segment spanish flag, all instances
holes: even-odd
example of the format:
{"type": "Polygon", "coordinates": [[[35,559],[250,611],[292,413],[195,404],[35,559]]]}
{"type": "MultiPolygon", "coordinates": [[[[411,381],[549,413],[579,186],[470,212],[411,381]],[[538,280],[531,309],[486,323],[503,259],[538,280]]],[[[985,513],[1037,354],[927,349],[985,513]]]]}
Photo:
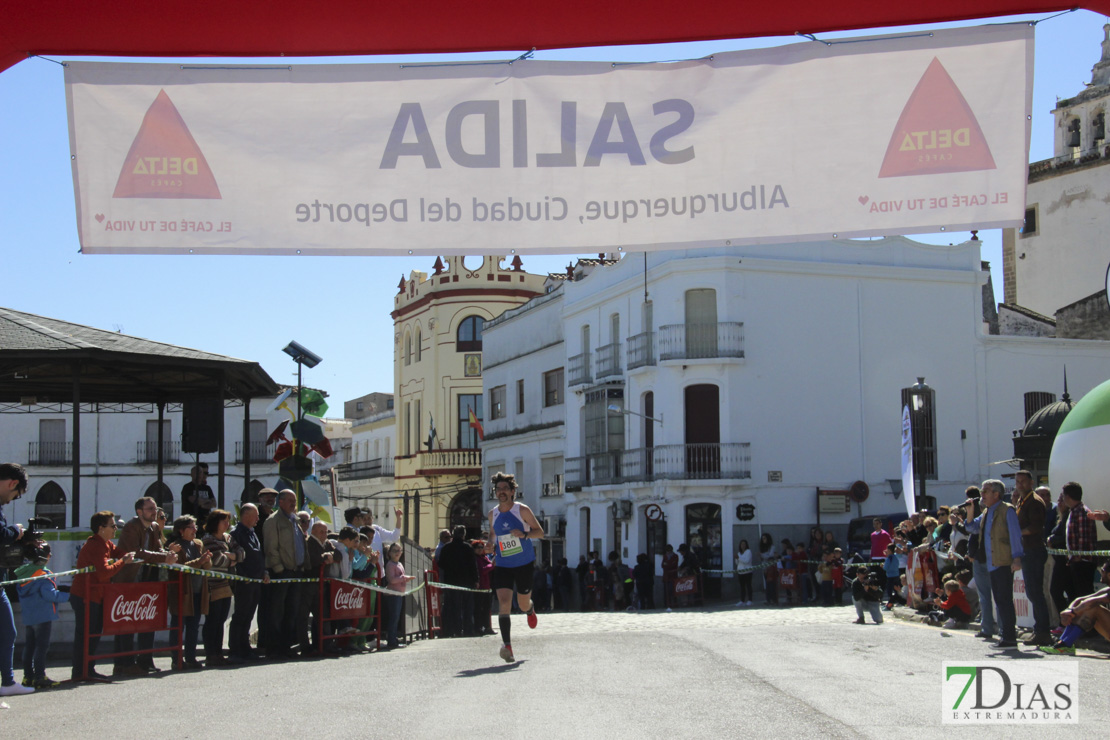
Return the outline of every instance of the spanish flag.
{"type": "Polygon", "coordinates": [[[484,440],[484,431],[481,422],[476,417],[472,408],[468,407],[469,419],[469,426],[476,430],[480,440],[484,440]]]}

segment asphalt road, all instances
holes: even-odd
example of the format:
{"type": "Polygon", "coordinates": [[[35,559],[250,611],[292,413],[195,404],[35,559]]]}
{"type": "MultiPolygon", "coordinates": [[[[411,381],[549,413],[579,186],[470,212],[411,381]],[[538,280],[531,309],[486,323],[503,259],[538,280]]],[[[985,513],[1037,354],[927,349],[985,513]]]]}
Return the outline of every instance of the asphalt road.
{"type": "Polygon", "coordinates": [[[1044,656],[1030,648],[1000,652],[967,632],[947,631],[890,618],[882,625],[855,625],[852,608],[717,609],[631,614],[541,614],[538,630],[528,630],[521,616],[514,617],[513,632],[517,663],[505,664],[498,657],[498,637],[421,641],[394,652],[181,673],[169,672],[102,685],[77,685],[5,700],[10,708],[0,710],[0,727],[5,737],[147,737],[206,738],[229,733],[238,738],[331,737],[439,738],[490,732],[531,738],[820,737],[916,738],[927,737],[1105,737],[1110,715],[1110,656],[1094,652],[1075,659],[1044,656]],[[942,661],[974,661],[998,658],[1010,661],[1077,661],[1079,668],[1079,725],[977,727],[941,725],[942,661]]]}

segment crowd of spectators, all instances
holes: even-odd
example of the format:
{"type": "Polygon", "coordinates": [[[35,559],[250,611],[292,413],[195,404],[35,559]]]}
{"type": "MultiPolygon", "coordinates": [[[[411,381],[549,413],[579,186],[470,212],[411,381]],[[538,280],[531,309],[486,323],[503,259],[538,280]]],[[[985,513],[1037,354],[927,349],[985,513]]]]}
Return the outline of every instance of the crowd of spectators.
{"type": "Polygon", "coordinates": [[[1022,643],[1050,654],[1073,654],[1077,637],[1093,629],[1110,640],[1110,588],[1096,589],[1096,581],[1110,584],[1107,562],[1096,572],[1097,557],[1085,553],[1094,552],[1098,538],[1097,523],[1110,521],[1110,513],[1085,506],[1082,486],[1072,481],[1062,486],[1054,501],[1049,487],[1034,488],[1033,476],[1025,469],[1016,473],[1014,489],[1010,494],[999,479],[968,487],[965,500],[953,507],[940,507],[935,515],[919,511],[886,532],[881,519],[875,519],[871,553],[874,564],[859,573],[859,578],[884,583],[885,609],[903,603],[927,616],[932,623],[958,629],[979,621],[978,637],[994,639],[1000,648],[1016,648],[1018,644],[1013,584],[1015,573],[1021,572],[1033,622],[1031,633],[1022,643]],[[907,566],[911,555],[919,566],[912,581],[907,579],[907,566]],[[1049,549],[1067,552],[1049,554],[1049,549]]]}
{"type": "MultiPolygon", "coordinates": [[[[91,517],[91,534],[79,551],[76,568],[92,570],[76,576],[69,591],[59,588],[48,568],[51,550],[46,545],[15,576],[39,578],[20,586],[25,639],[23,688],[45,688],[58,685],[45,675],[45,657],[58,604],[70,601],[76,619],[71,678],[106,679],[93,666],[98,649],[104,620],[100,585],[174,579],[160,564],[177,564],[192,569],[181,573],[181,590],[169,588],[171,625],[182,628],[183,668],[202,668],[196,649],[204,645],[204,667],[307,655],[328,652],[363,650],[374,625],[370,618],[348,623],[329,619],[328,603],[320,601],[318,576],[347,579],[382,578],[383,587],[403,595],[414,576],[405,572],[399,531],[374,524],[372,513],[353,507],[344,513],[346,524],[336,532],[297,507],[295,492],[263,489],[258,504],[243,504],[234,527],[231,512],[207,506],[203,470],[195,471],[195,511],[205,511],[203,523],[190,513],[174,519],[167,537],[165,514],[150,497],[135,501],[134,517],[124,523],[108,510],[91,517]],[[257,640],[249,633],[257,619],[257,640]]],[[[807,541],[776,540],[764,530],[755,549],[741,539],[734,562],[741,607],[752,606],[754,579],[761,578],[767,605],[842,604],[844,590],[850,591],[858,623],[884,621],[882,612],[902,603],[920,612],[932,625],[963,629],[978,620],[980,638],[996,638],[998,648],[1017,647],[1013,579],[1020,570],[1033,619],[1032,633],[1023,643],[1051,654],[1073,654],[1077,638],[1092,629],[1110,640],[1110,560],[1096,567],[1097,523],[1110,521],[1110,513],[1088,509],[1079,483],[1064,484],[1054,502],[1049,488],[1036,488],[1028,471],[1018,471],[1012,495],[997,479],[969,487],[958,505],[914,514],[887,530],[882,519],[874,519],[870,555],[847,563],[833,532],[814,527],[807,541]],[[1095,591],[1096,577],[1105,587],[1095,591]]],[[[605,560],[592,550],[571,570],[566,559],[536,568],[532,597],[538,611],[580,609],[584,611],[655,609],[656,560],[642,552],[631,569],[614,550],[605,560]]],[[[442,532],[434,557],[435,579],[452,588],[441,588],[442,637],[493,635],[489,587],[492,565],[486,538],[468,539],[465,526],[442,532]]],[[[662,558],[663,607],[688,604],[674,584],[702,574],[701,554],[683,542],[676,551],[668,544],[662,558]]],[[[151,655],[153,632],[115,636],[112,676],[158,673],[151,655]]],[[[401,646],[397,636],[403,598],[383,593],[380,631],[389,649],[401,646]]]]}
{"type": "MultiPolygon", "coordinates": [[[[408,579],[400,562],[399,531],[374,524],[372,514],[355,507],[344,512],[347,524],[335,532],[306,512],[296,510],[297,498],[292,490],[262,489],[258,504],[244,503],[233,529],[231,512],[209,507],[202,526],[192,513],[174,519],[169,537],[164,536],[165,515],[150,497],[135,502],[135,517],[121,527],[113,511],[100,511],[90,518],[91,535],[79,550],[76,568],[92,570],[75,575],[69,595],[76,619],[71,679],[107,680],[94,665],[103,624],[102,585],[174,578],[169,570],[150,566],[164,563],[189,567],[180,573],[181,589],[169,588],[170,627],[182,629],[183,669],[196,669],[266,659],[277,660],[319,654],[319,636],[343,632],[350,639],[327,641],[324,652],[365,650],[372,618],[351,625],[328,619],[328,608],[320,609],[318,576],[362,580],[378,577],[382,542],[391,546],[385,572],[388,588],[404,592],[408,579]],[[250,632],[257,617],[258,631],[253,646],[250,632]],[[204,664],[197,659],[198,642],[204,647],[204,664]],[[90,631],[86,656],[85,621],[90,631]]],[[[137,655],[114,657],[112,677],[160,672],[149,652],[137,655]]],[[[114,654],[153,649],[153,632],[116,636],[114,654]]],[[[397,611],[390,596],[384,603],[394,622],[383,619],[382,631],[396,647],[397,611]]],[[[40,664],[26,659],[24,685],[43,686],[40,664]]]]}
{"type": "Polygon", "coordinates": [[[833,532],[812,527],[808,542],[793,542],[788,538],[783,538],[776,547],[772,533],[763,531],[757,551],[749,549],[746,539],[739,542],[735,565],[742,600],[736,606],[752,606],[751,583],[757,572],[763,580],[765,604],[769,606],[787,606],[817,603],[827,607],[842,604],[846,584],[844,554],[833,532]]]}

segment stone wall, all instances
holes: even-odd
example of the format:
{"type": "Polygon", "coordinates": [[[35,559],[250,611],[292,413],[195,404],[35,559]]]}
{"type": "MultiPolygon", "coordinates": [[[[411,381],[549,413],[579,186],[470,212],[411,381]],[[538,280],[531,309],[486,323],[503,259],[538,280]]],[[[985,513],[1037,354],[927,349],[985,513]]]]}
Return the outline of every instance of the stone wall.
{"type": "Polygon", "coordinates": [[[1005,336],[1044,337],[1051,337],[1056,336],[1056,328],[1053,321],[1048,317],[1042,316],[1022,307],[1003,303],[998,305],[998,318],[999,334],[1005,336]]]}
{"type": "Polygon", "coordinates": [[[1105,289],[1060,309],[1056,312],[1057,336],[1061,338],[1088,339],[1096,339],[1105,340],[1110,339],[1110,305],[1107,301],[1107,293],[1105,289]]]}

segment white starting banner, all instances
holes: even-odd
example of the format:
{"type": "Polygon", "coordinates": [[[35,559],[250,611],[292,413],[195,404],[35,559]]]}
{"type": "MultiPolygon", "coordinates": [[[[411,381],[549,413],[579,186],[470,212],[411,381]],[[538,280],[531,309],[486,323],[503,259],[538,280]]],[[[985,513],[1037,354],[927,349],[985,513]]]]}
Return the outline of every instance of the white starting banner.
{"type": "Polygon", "coordinates": [[[78,225],[83,251],[104,253],[419,254],[589,252],[995,228],[1018,225],[1023,220],[1031,98],[1033,30],[1027,23],[784,46],[675,63],[629,64],[521,61],[499,64],[230,66],[69,62],[65,73],[78,225]]]}

